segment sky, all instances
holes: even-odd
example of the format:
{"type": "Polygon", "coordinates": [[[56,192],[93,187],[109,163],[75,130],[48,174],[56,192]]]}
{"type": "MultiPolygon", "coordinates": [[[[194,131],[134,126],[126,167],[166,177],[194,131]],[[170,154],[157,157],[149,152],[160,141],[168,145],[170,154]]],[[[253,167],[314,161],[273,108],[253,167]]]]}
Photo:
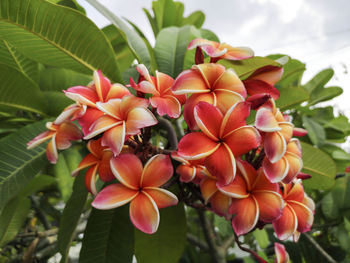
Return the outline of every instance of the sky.
{"type": "MultiPolygon", "coordinates": [[[[348,72],[350,68],[350,1],[346,0],[214,0],[185,0],[185,16],[196,10],[204,11],[206,18],[203,27],[211,30],[217,34],[221,41],[234,46],[247,46],[255,50],[255,55],[262,56],[279,53],[287,54],[306,63],[307,70],[304,74],[303,84],[318,72],[329,67],[334,68],[335,74],[327,86],[339,86],[344,89],[344,93],[329,104],[335,107],[336,111],[343,113],[350,118],[350,76],[348,72]]],[[[126,17],[140,27],[151,42],[154,43],[153,34],[142,8],[151,9],[152,0],[98,0],[117,15],[121,17],[126,17]]],[[[77,0],[86,9],[88,17],[100,27],[111,24],[84,0],[77,0]]]]}

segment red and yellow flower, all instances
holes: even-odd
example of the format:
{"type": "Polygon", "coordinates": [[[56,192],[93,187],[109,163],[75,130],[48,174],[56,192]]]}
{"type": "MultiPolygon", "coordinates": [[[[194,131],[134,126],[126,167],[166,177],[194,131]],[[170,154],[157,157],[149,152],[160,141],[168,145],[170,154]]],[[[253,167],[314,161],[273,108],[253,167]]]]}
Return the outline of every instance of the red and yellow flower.
{"type": "Polygon", "coordinates": [[[178,148],[178,154],[184,158],[190,160],[194,160],[204,158],[204,164],[210,174],[218,178],[219,184],[228,184],[234,179],[236,172],[236,163],[235,158],[240,156],[259,146],[261,138],[259,133],[254,127],[246,125],[246,119],[250,112],[250,108],[249,104],[244,102],[238,103],[233,106],[223,115],[217,107],[205,102],[199,102],[194,109],[194,114],[196,122],[202,132],[193,132],[186,135],[180,140],[178,148]]]}
{"type": "Polygon", "coordinates": [[[274,248],[276,257],[275,259],[275,263],[289,263],[290,261],[289,255],[286,250],[284,245],[276,242],[274,244],[274,248]]]}
{"type": "Polygon", "coordinates": [[[144,168],[141,162],[134,154],[121,154],[111,160],[111,168],[113,173],[120,183],[109,185],[99,192],[92,203],[92,206],[98,209],[110,209],[119,207],[130,202],[129,214],[131,220],[135,227],[144,232],[150,234],[156,232],[158,227],[160,218],[159,213],[159,209],[178,204],[178,200],[176,196],[170,192],[160,187],[172,177],[173,173],[173,168],[169,156],[160,154],[153,156],[146,164],[144,168]]]}
{"type": "Polygon", "coordinates": [[[237,102],[243,101],[247,94],[243,84],[234,71],[231,69],[226,70],[224,66],[213,63],[206,64],[194,65],[191,69],[183,71],[176,79],[172,88],[173,92],[178,95],[191,93],[192,94],[185,103],[183,112],[185,121],[191,130],[198,129],[194,117],[194,113],[193,111],[198,102],[204,101],[216,106],[224,113],[233,105],[237,102]]]}
{"type": "Polygon", "coordinates": [[[71,122],[66,121],[59,124],[55,124],[51,122],[47,122],[46,126],[48,130],[38,135],[34,139],[27,143],[27,149],[31,149],[46,141],[51,139],[47,146],[46,150],[46,154],[49,161],[53,164],[57,163],[58,155],[58,150],[63,150],[68,148],[72,145],[70,141],[74,140],[78,140],[82,139],[82,134],[79,128],[75,124],[71,122]]]}

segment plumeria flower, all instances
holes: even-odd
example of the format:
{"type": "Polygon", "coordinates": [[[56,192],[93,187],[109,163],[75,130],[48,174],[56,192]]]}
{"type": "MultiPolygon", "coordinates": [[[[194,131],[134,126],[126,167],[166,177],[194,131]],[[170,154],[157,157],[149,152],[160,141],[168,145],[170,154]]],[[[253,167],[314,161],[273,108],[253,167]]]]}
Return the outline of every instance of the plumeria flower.
{"type": "Polygon", "coordinates": [[[274,244],[274,248],[276,256],[275,261],[273,262],[278,263],[289,263],[290,261],[289,255],[285,248],[286,247],[282,244],[275,242],[274,244]]]}
{"type": "Polygon", "coordinates": [[[166,114],[172,118],[178,118],[181,113],[181,107],[186,99],[186,95],[176,95],[172,92],[171,88],[175,80],[166,74],[156,71],[156,76],[154,77],[149,75],[147,68],[143,64],[139,64],[136,68],[140,75],[143,80],[137,85],[131,81],[132,87],[136,90],[144,93],[153,94],[149,99],[151,106],[157,109],[157,113],[161,116],[166,114]]]}
{"type": "Polygon", "coordinates": [[[224,216],[226,218],[230,217],[228,212],[231,204],[231,197],[220,192],[217,186],[217,178],[209,175],[209,176],[204,177],[201,182],[200,185],[201,192],[205,202],[205,204],[210,203],[211,207],[211,210],[220,216],[224,216]]]}
{"type": "Polygon", "coordinates": [[[92,123],[89,129],[89,133],[83,138],[87,140],[92,138],[102,133],[102,146],[108,146],[116,156],[121,152],[126,136],[129,136],[139,134],[141,128],[152,126],[158,123],[153,114],[147,109],[148,103],[147,99],[138,98],[128,94],[121,99],[111,99],[107,102],[97,102],[96,105],[99,110],[105,114],[92,123]]]}
{"type": "Polygon", "coordinates": [[[260,220],[264,223],[270,223],[277,218],[281,216],[284,202],[279,192],[279,185],[269,182],[260,168],[257,172],[247,161],[238,161],[237,164],[239,170],[233,182],[225,186],[218,186],[219,190],[223,193],[233,198],[229,209],[229,213],[234,215],[232,222],[233,229],[237,235],[245,234],[252,230],[260,220]]]}
{"type": "Polygon", "coordinates": [[[176,173],[180,175],[180,178],[179,178],[181,182],[190,183],[188,182],[200,183],[202,179],[205,175],[208,175],[208,172],[204,165],[204,161],[203,159],[195,160],[187,160],[182,157],[175,152],[171,152],[171,157],[175,160],[181,163],[176,169],[176,173]]]}
{"type": "Polygon", "coordinates": [[[292,138],[294,125],[290,122],[286,120],[280,111],[276,108],[275,103],[273,99],[271,99],[261,107],[257,110],[256,117],[255,127],[260,131],[264,132],[264,149],[267,157],[271,163],[275,163],[281,159],[284,155],[286,151],[287,145],[291,138],[292,138]]]}
{"type": "Polygon", "coordinates": [[[280,93],[274,86],[281,78],[283,74],[283,68],[275,66],[264,66],[256,71],[245,80],[243,82],[245,87],[247,91],[250,96],[258,94],[269,94],[275,100],[279,99],[280,93]]]}
{"type": "Polygon", "coordinates": [[[176,79],[172,88],[173,92],[178,95],[192,93],[185,103],[183,112],[185,120],[191,130],[198,129],[194,117],[193,109],[199,101],[204,101],[216,106],[224,113],[236,102],[243,101],[247,94],[243,84],[236,74],[232,69],[225,70],[224,66],[218,64],[210,63],[206,64],[194,65],[191,69],[183,71],[176,79]]]}
{"type": "Polygon", "coordinates": [[[110,209],[119,207],[130,202],[130,218],[135,227],[144,232],[150,234],[155,233],[158,227],[160,218],[159,213],[159,209],[178,204],[178,198],[170,192],[160,187],[172,177],[173,173],[173,168],[169,156],[160,154],[152,157],[143,168],[141,161],[134,154],[121,154],[111,160],[111,168],[113,173],[120,183],[109,185],[99,192],[91,205],[98,209],[110,209]]]}
{"type": "Polygon", "coordinates": [[[199,102],[194,109],[194,114],[196,122],[202,132],[193,132],[186,135],[180,140],[178,147],[178,154],[184,158],[190,160],[194,160],[204,158],[204,164],[210,174],[218,178],[219,184],[228,184],[234,179],[236,172],[236,163],[235,158],[240,156],[259,146],[261,138],[259,133],[254,127],[246,125],[246,119],[249,115],[250,109],[249,103],[241,102],[234,105],[223,115],[217,107],[205,102],[199,102]]]}
{"type": "Polygon", "coordinates": [[[298,139],[293,138],[287,145],[285,155],[278,161],[272,164],[266,157],[264,160],[262,166],[265,174],[270,181],[275,183],[283,181],[282,182],[287,184],[293,181],[294,178],[299,174],[301,170],[303,165],[302,156],[302,151],[300,143],[298,139]]]}
{"type": "Polygon", "coordinates": [[[47,146],[46,150],[46,154],[49,161],[54,165],[57,161],[58,157],[58,150],[63,150],[69,148],[71,145],[71,140],[78,140],[82,139],[82,134],[80,130],[74,123],[70,122],[64,122],[58,125],[51,122],[47,122],[45,127],[49,130],[38,135],[34,139],[27,143],[27,149],[32,149],[42,143],[46,141],[51,139],[47,146]]]}
{"type": "Polygon", "coordinates": [[[225,43],[221,43],[204,39],[199,38],[192,40],[189,44],[187,48],[190,50],[191,49],[197,48],[197,47],[204,51],[207,55],[215,59],[212,59],[212,61],[216,61],[220,59],[235,60],[240,60],[249,58],[254,56],[254,51],[247,47],[233,47],[225,43]]]}
{"type": "Polygon", "coordinates": [[[105,77],[103,77],[102,72],[99,70],[93,72],[93,81],[90,85],[86,86],[77,86],[69,88],[64,92],[67,97],[75,101],[77,103],[67,107],[61,115],[59,119],[61,119],[77,112],[78,112],[79,118],[78,119],[79,123],[82,127],[84,135],[88,135],[86,134],[89,133],[89,128],[93,122],[104,114],[97,107],[96,102],[106,102],[111,99],[119,98],[120,99],[126,95],[130,95],[131,94],[127,88],[120,84],[113,84],[105,77]]]}
{"type": "Polygon", "coordinates": [[[72,172],[72,176],[76,176],[80,171],[90,166],[86,173],[85,180],[85,185],[89,192],[95,195],[97,194],[96,185],[95,186],[96,179],[96,175],[98,172],[99,177],[102,181],[107,182],[111,181],[115,178],[110,168],[110,161],[113,156],[112,151],[107,147],[101,146],[101,138],[97,140],[90,140],[87,145],[87,147],[90,153],[86,156],[82,160],[77,168],[72,172]]]}
{"type": "Polygon", "coordinates": [[[294,182],[290,184],[282,184],[282,188],[281,193],[285,203],[283,210],[282,216],[273,222],[273,226],[278,238],[281,240],[285,240],[294,235],[299,236],[299,233],[303,233],[309,231],[313,223],[314,215],[313,216],[314,205],[313,201],[304,193],[304,189],[300,180],[299,179],[294,182]]]}

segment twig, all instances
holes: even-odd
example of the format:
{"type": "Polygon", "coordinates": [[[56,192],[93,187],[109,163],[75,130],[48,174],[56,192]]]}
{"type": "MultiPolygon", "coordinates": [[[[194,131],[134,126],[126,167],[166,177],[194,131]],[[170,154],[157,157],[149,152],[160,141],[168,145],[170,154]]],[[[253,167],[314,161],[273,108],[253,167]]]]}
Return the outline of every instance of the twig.
{"type": "Polygon", "coordinates": [[[269,263],[266,261],[262,258],[254,251],[248,248],[242,246],[242,244],[239,240],[238,236],[234,233],[234,238],[236,242],[236,243],[240,249],[244,251],[249,253],[255,257],[259,263],[269,263]]]}
{"type": "Polygon", "coordinates": [[[178,143],[176,131],[174,129],[171,122],[168,120],[162,117],[158,117],[159,124],[166,129],[168,137],[168,141],[170,145],[169,149],[172,150],[176,150],[178,146],[178,143]]]}
{"type": "Polygon", "coordinates": [[[45,214],[41,211],[39,202],[35,196],[30,196],[31,202],[32,200],[32,205],[35,211],[38,218],[41,222],[46,230],[48,230],[52,227],[50,222],[47,218],[45,214]]]}
{"type": "Polygon", "coordinates": [[[209,249],[207,244],[195,236],[190,233],[187,233],[187,240],[194,245],[198,247],[202,250],[207,252],[209,249]]]}
{"type": "Polygon", "coordinates": [[[313,246],[314,244],[314,246],[328,262],[332,263],[336,263],[338,261],[336,261],[321,247],[314,238],[309,235],[304,233],[304,235],[313,246]]]}
{"type": "Polygon", "coordinates": [[[235,236],[233,235],[229,237],[223,241],[221,246],[226,252],[228,249],[234,241],[235,240],[235,236]]]}

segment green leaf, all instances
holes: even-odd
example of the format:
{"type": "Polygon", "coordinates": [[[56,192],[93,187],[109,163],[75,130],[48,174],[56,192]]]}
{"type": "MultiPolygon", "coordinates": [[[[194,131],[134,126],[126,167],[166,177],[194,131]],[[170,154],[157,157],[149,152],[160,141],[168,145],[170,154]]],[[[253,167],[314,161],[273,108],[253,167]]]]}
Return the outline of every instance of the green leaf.
{"type": "Polygon", "coordinates": [[[346,134],[349,134],[350,132],[350,123],[347,117],[341,115],[340,117],[334,118],[328,122],[323,126],[326,128],[331,128],[342,132],[346,134]]]}
{"type": "Polygon", "coordinates": [[[40,72],[40,78],[39,85],[41,90],[46,91],[55,91],[59,92],[63,94],[62,91],[70,87],[75,86],[87,86],[92,80],[92,76],[79,73],[71,70],[58,68],[46,68],[40,72]]]}
{"type": "Polygon", "coordinates": [[[95,0],[86,0],[94,7],[114,25],[119,29],[124,39],[128,44],[138,62],[144,64],[148,67],[150,67],[151,58],[146,45],[141,37],[123,21],[123,20],[116,16],[109,10],[97,1],[95,0]]]}
{"type": "Polygon", "coordinates": [[[221,42],[220,41],[218,37],[215,33],[210,30],[201,28],[200,31],[201,37],[203,38],[217,42],[221,42]]]}
{"type": "Polygon", "coordinates": [[[3,105],[18,109],[27,110],[41,114],[45,114],[48,108],[43,94],[35,83],[25,75],[16,69],[0,63],[0,76],[1,88],[0,105],[3,105]]]}
{"type": "Polygon", "coordinates": [[[261,248],[263,249],[267,248],[270,242],[269,241],[268,235],[265,229],[256,229],[253,233],[253,235],[261,248]]]}
{"type": "Polygon", "coordinates": [[[86,14],[86,12],[84,8],[80,5],[78,4],[76,0],[61,0],[56,3],[59,5],[61,5],[72,8],[82,13],[82,14],[86,14]]]}
{"type": "Polygon", "coordinates": [[[145,13],[150,24],[151,25],[154,36],[158,36],[157,35],[159,31],[157,23],[155,19],[146,8],[143,8],[144,13],[145,13]]]}
{"type": "Polygon", "coordinates": [[[40,174],[40,175],[35,176],[24,188],[19,194],[19,196],[26,197],[32,194],[50,187],[51,186],[56,185],[57,182],[53,176],[45,175],[40,174]]]}
{"type": "Polygon", "coordinates": [[[320,87],[323,88],[333,76],[334,75],[334,71],[331,69],[327,69],[323,70],[316,75],[304,85],[304,88],[311,94],[313,91],[314,90],[320,87]]]}
{"type": "Polygon", "coordinates": [[[303,88],[298,86],[289,86],[283,87],[285,86],[279,86],[278,90],[280,91],[280,96],[276,102],[277,107],[281,110],[283,111],[291,108],[297,105],[299,105],[303,102],[308,100],[309,99],[309,95],[307,91],[303,88]]]}
{"type": "Polygon", "coordinates": [[[67,201],[70,196],[71,196],[73,183],[74,183],[74,179],[71,175],[72,171],[77,168],[82,158],[80,152],[75,148],[71,148],[63,152],[59,153],[59,157],[57,163],[53,168],[55,177],[57,178],[58,186],[64,201],[67,201]]]}
{"type": "Polygon", "coordinates": [[[343,93],[343,89],[339,87],[333,86],[335,87],[331,87],[325,88],[321,87],[320,89],[316,89],[310,94],[310,98],[309,105],[314,105],[320,102],[327,101],[332,99],[342,94],[343,93]]]}
{"type": "Polygon", "coordinates": [[[239,77],[244,79],[248,77],[256,70],[260,68],[268,65],[281,67],[282,65],[277,62],[276,61],[266,57],[262,57],[256,56],[254,57],[237,61],[226,60],[222,59],[218,63],[226,67],[227,68],[233,68],[239,77]]]}
{"type": "Polygon", "coordinates": [[[330,192],[323,197],[321,204],[321,208],[323,213],[326,218],[331,219],[335,219],[339,217],[339,213],[338,208],[334,202],[332,193],[330,192]]]}
{"type": "Polygon", "coordinates": [[[73,240],[76,228],[79,222],[79,220],[87,199],[88,193],[85,186],[85,174],[81,173],[81,174],[77,176],[74,182],[72,194],[70,198],[67,202],[61,217],[58,235],[58,249],[62,256],[60,263],[64,263],[68,262],[68,255],[72,240],[73,240]]]}
{"type": "Polygon", "coordinates": [[[200,36],[199,31],[195,27],[191,26],[185,26],[180,28],[176,27],[169,27],[164,29],[160,31],[156,39],[155,50],[155,54],[158,65],[160,71],[171,76],[175,78],[183,69],[185,54],[187,50],[188,43],[193,39],[200,36]]]}
{"type": "Polygon", "coordinates": [[[79,261],[80,263],[91,262],[106,263],[104,262],[113,263],[131,263],[132,261],[134,244],[134,235],[133,237],[134,228],[130,222],[128,206],[124,206],[119,208],[111,210],[98,210],[93,208],[88,221],[84,235],[79,261]]]}
{"type": "Polygon", "coordinates": [[[18,70],[29,78],[36,82],[38,82],[39,76],[39,70],[38,63],[24,56],[20,53],[11,45],[5,41],[4,40],[0,40],[0,59],[1,63],[5,64],[14,68],[18,70]]]}
{"type": "Polygon", "coordinates": [[[0,216],[0,246],[3,246],[14,238],[25,221],[28,213],[30,209],[30,200],[27,198],[20,198],[18,197],[11,200],[5,207],[2,212],[0,216]]]}
{"type": "Polygon", "coordinates": [[[303,181],[303,184],[307,187],[311,189],[325,190],[331,188],[334,184],[334,180],[336,173],[336,166],[334,162],[329,155],[307,143],[301,142],[302,150],[303,169],[302,172],[312,175],[310,179],[303,181]]]}
{"type": "Polygon", "coordinates": [[[1,173],[0,180],[0,211],[8,201],[23,189],[34,176],[44,167],[47,162],[45,156],[46,149],[45,144],[43,144],[31,150],[26,150],[26,144],[36,136],[45,130],[45,121],[44,121],[29,125],[0,140],[0,169],[1,173]]]}
{"type": "Polygon", "coordinates": [[[320,146],[325,142],[326,136],[324,128],[317,122],[310,118],[304,115],[303,117],[302,115],[303,125],[306,129],[308,132],[308,136],[313,144],[319,146],[320,146]]]}
{"type": "Polygon", "coordinates": [[[151,263],[155,262],[160,263],[177,263],[179,260],[184,250],[186,243],[186,219],[183,204],[180,204],[174,207],[165,208],[160,211],[160,224],[157,232],[151,235],[145,234],[138,230],[135,230],[135,255],[138,263],[151,263]]]}
{"type": "Polygon", "coordinates": [[[62,6],[57,5],[41,0],[4,0],[0,2],[0,36],[14,46],[18,51],[32,59],[45,64],[69,69],[90,74],[92,70],[100,69],[109,77],[115,81],[121,81],[121,77],[116,63],[114,59],[114,53],[110,44],[104,35],[93,22],[89,20],[86,16],[75,10],[62,6]]]}
{"type": "Polygon", "coordinates": [[[50,106],[47,112],[46,111],[47,115],[55,117],[59,115],[63,110],[66,107],[74,103],[72,100],[65,96],[66,95],[62,92],[52,91],[44,91],[43,93],[45,96],[47,102],[50,106]]]}
{"type": "Polygon", "coordinates": [[[205,14],[203,12],[199,11],[192,12],[189,16],[184,18],[182,22],[182,25],[193,25],[198,28],[200,28],[203,24],[205,20],[205,14]]]}

